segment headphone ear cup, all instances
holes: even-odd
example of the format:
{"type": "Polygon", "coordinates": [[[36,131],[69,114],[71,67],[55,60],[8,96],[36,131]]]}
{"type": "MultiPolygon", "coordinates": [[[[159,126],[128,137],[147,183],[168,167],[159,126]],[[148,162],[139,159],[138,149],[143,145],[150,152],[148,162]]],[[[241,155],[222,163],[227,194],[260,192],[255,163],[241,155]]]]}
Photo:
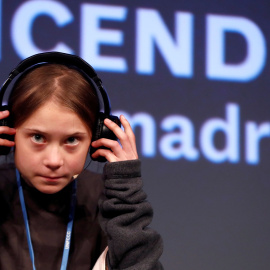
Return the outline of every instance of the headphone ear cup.
{"type": "MultiPolygon", "coordinates": [[[[120,127],[121,127],[121,123],[118,117],[116,116],[110,115],[106,115],[102,112],[99,112],[99,117],[98,117],[95,130],[93,131],[92,142],[102,138],[106,138],[108,139],[117,141],[118,139],[114,133],[104,124],[104,120],[107,118],[114,122],[120,127]]],[[[103,157],[99,157],[96,159],[92,158],[92,154],[99,149],[109,149],[105,147],[97,148],[95,148],[91,146],[90,147],[90,155],[92,159],[92,160],[100,162],[106,162],[107,160],[103,157]]]]}
{"type": "MultiPolygon", "coordinates": [[[[3,119],[0,120],[0,126],[6,126],[11,127],[11,118],[9,115],[7,118],[3,119]]],[[[11,149],[10,147],[2,146],[0,146],[0,155],[8,155],[11,149]]],[[[10,141],[14,141],[14,136],[12,135],[4,134],[0,134],[0,139],[6,139],[10,141]]],[[[2,106],[1,108],[0,106],[0,111],[8,110],[8,107],[6,106],[2,106]]]]}

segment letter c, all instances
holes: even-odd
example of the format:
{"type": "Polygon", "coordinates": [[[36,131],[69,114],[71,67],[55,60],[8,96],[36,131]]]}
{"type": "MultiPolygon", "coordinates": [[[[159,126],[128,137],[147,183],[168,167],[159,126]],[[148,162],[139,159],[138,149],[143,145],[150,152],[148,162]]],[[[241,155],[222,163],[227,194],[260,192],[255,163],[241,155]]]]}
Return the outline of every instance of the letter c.
{"type": "MultiPolygon", "coordinates": [[[[58,27],[62,27],[69,23],[73,20],[73,16],[69,9],[61,3],[54,1],[45,1],[38,0],[34,1],[27,1],[20,6],[16,11],[14,15],[11,27],[11,37],[13,45],[15,49],[18,54],[22,59],[34,54],[42,52],[34,43],[31,33],[32,26],[36,18],[41,15],[46,15],[50,17],[54,20],[58,27]]],[[[73,50],[63,43],[59,41],[55,47],[50,50],[61,51],[67,53],[73,53],[73,50]]]]}

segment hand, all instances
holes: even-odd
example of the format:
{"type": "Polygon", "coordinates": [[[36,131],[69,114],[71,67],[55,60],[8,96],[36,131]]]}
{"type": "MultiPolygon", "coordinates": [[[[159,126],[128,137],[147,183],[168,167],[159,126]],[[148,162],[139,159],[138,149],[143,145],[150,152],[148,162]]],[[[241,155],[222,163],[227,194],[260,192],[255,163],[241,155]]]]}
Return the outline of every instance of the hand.
{"type": "Polygon", "coordinates": [[[114,141],[109,139],[103,138],[96,141],[92,142],[92,146],[96,148],[103,146],[110,149],[99,149],[92,154],[93,159],[99,157],[97,156],[102,156],[106,158],[110,162],[130,160],[138,159],[138,156],[136,146],[136,141],[135,136],[129,123],[122,114],[120,118],[121,123],[124,128],[124,131],[114,122],[108,119],[104,119],[104,124],[111,130],[112,130],[119,140],[121,142],[114,141]]]}
{"type": "MultiPolygon", "coordinates": [[[[5,126],[0,126],[0,146],[3,146],[12,147],[16,144],[12,141],[10,141],[6,139],[4,139],[1,137],[5,134],[11,135],[15,135],[16,131],[14,128],[12,128],[5,126]]],[[[4,119],[9,116],[9,111],[5,110],[7,111],[0,111],[0,120],[4,119]]]]}

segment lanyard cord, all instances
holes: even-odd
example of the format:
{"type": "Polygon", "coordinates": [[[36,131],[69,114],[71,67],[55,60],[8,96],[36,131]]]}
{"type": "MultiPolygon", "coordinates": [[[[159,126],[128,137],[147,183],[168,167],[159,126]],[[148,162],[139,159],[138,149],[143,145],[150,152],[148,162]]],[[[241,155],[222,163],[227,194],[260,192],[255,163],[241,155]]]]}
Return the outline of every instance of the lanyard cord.
{"type": "MultiPolygon", "coordinates": [[[[62,261],[60,270],[66,270],[69,254],[73,223],[75,212],[76,198],[77,180],[75,179],[72,183],[72,194],[71,199],[70,210],[68,220],[66,235],[64,246],[63,253],[62,261]]],[[[31,238],[29,225],[25,203],[22,186],[21,184],[20,175],[19,171],[16,168],[16,173],[17,183],[19,194],[20,201],[23,215],[27,238],[28,245],[30,257],[32,264],[33,270],[36,270],[35,266],[34,257],[34,253],[31,238]]]]}
{"type": "Polygon", "coordinates": [[[16,175],[18,188],[21,205],[23,215],[25,226],[27,236],[27,240],[29,249],[29,252],[33,267],[33,270],[36,270],[34,262],[34,254],[31,239],[29,226],[27,214],[24,198],[22,187],[20,179],[20,175],[18,170],[16,168],[16,175]]]}
{"type": "Polygon", "coordinates": [[[68,259],[69,255],[71,239],[73,224],[75,212],[76,200],[77,181],[77,179],[74,179],[72,183],[72,193],[70,205],[69,219],[68,220],[66,235],[64,246],[63,253],[62,261],[60,270],[66,270],[67,266],[68,259]]]}

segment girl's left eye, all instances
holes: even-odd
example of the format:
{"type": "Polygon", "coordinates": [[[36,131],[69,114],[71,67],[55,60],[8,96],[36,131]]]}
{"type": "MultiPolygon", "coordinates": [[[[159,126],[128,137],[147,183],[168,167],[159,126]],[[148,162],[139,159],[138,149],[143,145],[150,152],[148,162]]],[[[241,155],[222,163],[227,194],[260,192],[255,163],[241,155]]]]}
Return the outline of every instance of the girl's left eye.
{"type": "Polygon", "coordinates": [[[76,137],[70,137],[66,140],[66,144],[72,145],[76,145],[80,142],[79,141],[76,137]]]}

